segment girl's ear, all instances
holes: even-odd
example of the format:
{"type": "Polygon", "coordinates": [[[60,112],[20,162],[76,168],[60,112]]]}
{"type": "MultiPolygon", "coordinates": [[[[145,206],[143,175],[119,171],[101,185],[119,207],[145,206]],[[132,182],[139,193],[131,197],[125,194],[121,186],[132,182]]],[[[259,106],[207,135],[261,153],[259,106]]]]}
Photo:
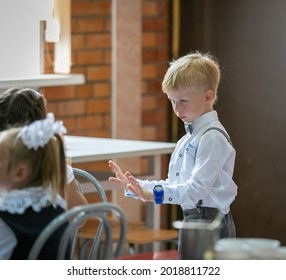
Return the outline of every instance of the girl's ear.
{"type": "Polygon", "coordinates": [[[26,184],[27,181],[29,177],[30,171],[29,173],[29,168],[24,164],[19,164],[14,170],[12,176],[13,176],[12,179],[16,185],[22,185],[26,184]]]}
{"type": "Polygon", "coordinates": [[[208,103],[213,102],[215,98],[214,92],[211,90],[207,90],[204,95],[204,101],[208,103]]]}

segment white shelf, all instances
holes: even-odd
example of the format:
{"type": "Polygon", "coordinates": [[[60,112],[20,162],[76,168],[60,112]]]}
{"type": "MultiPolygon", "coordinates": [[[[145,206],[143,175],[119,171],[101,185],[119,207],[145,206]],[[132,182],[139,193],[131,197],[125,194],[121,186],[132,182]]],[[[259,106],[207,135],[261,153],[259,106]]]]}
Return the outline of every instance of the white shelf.
{"type": "Polygon", "coordinates": [[[44,75],[39,75],[38,77],[27,79],[22,79],[4,80],[0,80],[0,89],[6,89],[12,87],[27,87],[36,88],[45,87],[56,86],[77,85],[84,84],[85,82],[85,78],[83,74],[42,74],[44,75]]]}

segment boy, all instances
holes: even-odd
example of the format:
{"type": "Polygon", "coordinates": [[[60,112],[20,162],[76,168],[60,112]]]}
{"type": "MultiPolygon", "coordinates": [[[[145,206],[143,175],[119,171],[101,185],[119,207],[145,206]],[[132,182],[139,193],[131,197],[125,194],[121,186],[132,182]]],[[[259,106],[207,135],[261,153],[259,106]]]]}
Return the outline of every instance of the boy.
{"type": "Polygon", "coordinates": [[[170,63],[162,83],[162,89],[170,101],[176,115],[184,122],[187,133],[179,140],[170,160],[168,176],[166,180],[155,181],[139,180],[133,177],[129,172],[123,173],[120,167],[113,161],[109,161],[109,166],[115,173],[116,177],[110,177],[109,181],[119,185],[125,189],[127,195],[135,196],[144,201],[154,201],[158,204],[166,203],[180,205],[183,211],[184,221],[194,219],[213,220],[217,215],[219,211],[225,215],[222,224],[221,237],[235,237],[235,226],[229,209],[237,194],[237,187],[232,178],[235,160],[235,152],[228,135],[219,120],[217,113],[213,108],[217,98],[217,90],[220,80],[220,72],[219,65],[211,55],[195,52],[182,57],[170,63]]]}

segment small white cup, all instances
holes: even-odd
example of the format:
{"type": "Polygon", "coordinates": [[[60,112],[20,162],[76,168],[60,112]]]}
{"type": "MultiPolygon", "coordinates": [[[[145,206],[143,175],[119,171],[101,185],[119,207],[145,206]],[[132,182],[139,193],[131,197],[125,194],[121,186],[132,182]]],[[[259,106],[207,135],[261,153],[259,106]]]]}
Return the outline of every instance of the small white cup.
{"type": "Polygon", "coordinates": [[[215,245],[215,259],[273,259],[278,257],[277,249],[281,245],[279,240],[263,238],[225,238],[217,241],[215,245]]]}
{"type": "Polygon", "coordinates": [[[251,259],[251,254],[249,245],[246,243],[244,238],[225,238],[217,241],[214,248],[214,258],[218,260],[234,260],[251,259]]]}

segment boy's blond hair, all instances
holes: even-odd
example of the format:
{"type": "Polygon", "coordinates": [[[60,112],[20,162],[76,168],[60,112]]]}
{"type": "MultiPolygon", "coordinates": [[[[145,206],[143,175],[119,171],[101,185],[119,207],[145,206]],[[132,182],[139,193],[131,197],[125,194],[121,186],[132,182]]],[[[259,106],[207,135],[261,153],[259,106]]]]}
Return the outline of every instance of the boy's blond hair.
{"type": "Polygon", "coordinates": [[[215,58],[209,54],[203,54],[197,51],[198,52],[191,53],[172,61],[166,73],[162,83],[162,89],[164,93],[165,93],[172,89],[177,89],[187,87],[191,87],[202,93],[208,90],[212,90],[215,95],[215,101],[217,97],[217,90],[220,80],[221,75],[219,65],[215,58]]]}

